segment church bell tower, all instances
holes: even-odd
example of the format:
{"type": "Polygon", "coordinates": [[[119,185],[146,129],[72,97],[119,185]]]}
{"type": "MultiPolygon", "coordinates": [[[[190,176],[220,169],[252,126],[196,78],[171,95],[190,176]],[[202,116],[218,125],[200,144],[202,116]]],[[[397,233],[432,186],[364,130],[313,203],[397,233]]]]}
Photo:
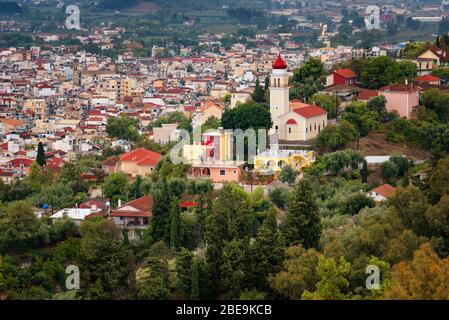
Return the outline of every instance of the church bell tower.
{"type": "Polygon", "coordinates": [[[270,134],[275,134],[279,132],[279,127],[278,118],[289,111],[289,74],[287,70],[287,65],[279,53],[277,60],[273,63],[272,68],[272,72],[270,82],[270,111],[273,124],[270,134]]]}

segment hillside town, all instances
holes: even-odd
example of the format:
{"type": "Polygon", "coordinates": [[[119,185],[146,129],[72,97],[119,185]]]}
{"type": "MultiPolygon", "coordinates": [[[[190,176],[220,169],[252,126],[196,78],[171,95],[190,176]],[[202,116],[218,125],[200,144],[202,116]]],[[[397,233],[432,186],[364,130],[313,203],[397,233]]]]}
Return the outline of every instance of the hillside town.
{"type": "MultiPolygon", "coordinates": [[[[256,27],[231,37],[224,32],[199,32],[194,42],[166,40],[146,42],[128,34],[126,27],[103,23],[70,33],[63,29],[30,31],[31,23],[25,19],[0,18],[0,79],[0,299],[100,299],[177,300],[182,299],[305,300],[376,299],[449,299],[448,293],[441,288],[449,277],[449,234],[447,229],[449,196],[449,3],[383,4],[378,17],[379,30],[366,30],[370,24],[366,1],[355,1],[346,9],[339,3],[307,4],[303,1],[272,1],[270,9],[236,8],[223,5],[229,15],[255,19],[256,27]],[[65,267],[73,264],[80,268],[81,287],[64,287],[65,267]],[[374,290],[364,286],[367,265],[380,268],[383,281],[374,290]],[[437,30],[424,40],[403,40],[398,30],[403,27],[412,30],[437,30]],[[283,22],[290,29],[258,28],[258,15],[283,22]],[[28,44],[4,42],[9,33],[31,34],[28,44]],[[415,269],[428,273],[411,280],[403,278],[415,269]],[[327,17],[329,24],[313,17],[318,13],[327,17]],[[329,281],[329,274],[336,274],[342,281],[329,281]],[[442,269],[438,284],[430,281],[442,269]]],[[[188,29],[202,22],[184,17],[181,24],[188,29]]],[[[113,8],[118,16],[127,9],[113,8]]]]}

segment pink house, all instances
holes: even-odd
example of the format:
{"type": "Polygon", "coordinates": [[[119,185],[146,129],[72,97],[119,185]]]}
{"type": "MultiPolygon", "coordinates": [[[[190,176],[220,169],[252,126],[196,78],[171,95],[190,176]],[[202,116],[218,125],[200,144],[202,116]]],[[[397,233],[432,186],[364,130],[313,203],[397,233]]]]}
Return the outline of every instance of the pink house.
{"type": "Polygon", "coordinates": [[[396,111],[400,117],[410,118],[413,108],[419,105],[419,89],[412,84],[395,84],[397,85],[386,86],[380,89],[379,93],[385,97],[387,101],[386,107],[388,112],[396,111]]]}
{"type": "Polygon", "coordinates": [[[189,175],[193,178],[207,178],[211,180],[215,183],[234,182],[240,182],[242,178],[242,165],[236,162],[228,161],[230,163],[222,162],[215,164],[208,163],[200,164],[193,164],[189,175]]]}

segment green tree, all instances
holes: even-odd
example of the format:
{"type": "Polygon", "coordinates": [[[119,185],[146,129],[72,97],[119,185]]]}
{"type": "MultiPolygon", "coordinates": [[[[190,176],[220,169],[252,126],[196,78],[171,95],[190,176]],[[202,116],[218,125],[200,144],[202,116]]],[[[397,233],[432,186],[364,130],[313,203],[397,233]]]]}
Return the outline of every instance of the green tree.
{"type": "MultiPolygon", "coordinates": [[[[182,247],[176,256],[176,267],[175,269],[177,277],[177,287],[185,299],[189,299],[193,289],[192,284],[192,269],[194,257],[192,253],[188,250],[182,247]]],[[[196,285],[198,285],[198,270],[196,270],[197,274],[196,285]]]]}
{"type": "Polygon", "coordinates": [[[292,80],[293,83],[306,83],[309,79],[313,79],[318,80],[324,75],[324,67],[320,60],[311,58],[307,61],[299,68],[294,70],[292,80]]]}
{"type": "Polygon", "coordinates": [[[29,203],[24,201],[17,201],[9,204],[6,208],[3,216],[0,216],[0,247],[2,252],[21,251],[32,248],[36,243],[38,239],[38,235],[37,234],[39,226],[39,222],[29,203]]]}
{"type": "Polygon", "coordinates": [[[170,214],[171,208],[171,203],[172,199],[170,195],[168,189],[167,181],[163,178],[156,183],[152,196],[153,196],[154,204],[152,212],[153,214],[151,221],[152,238],[156,241],[162,240],[169,245],[170,235],[170,230],[171,218],[170,214]]]}
{"type": "Polygon", "coordinates": [[[276,212],[272,207],[267,211],[267,215],[254,241],[250,247],[249,256],[250,264],[250,270],[247,271],[248,278],[248,283],[254,288],[265,290],[268,288],[268,276],[273,273],[279,272],[284,254],[284,243],[280,232],[277,227],[276,212]]]}
{"type": "Polygon", "coordinates": [[[112,221],[99,220],[101,221],[87,221],[82,224],[81,229],[81,241],[77,263],[79,267],[81,276],[80,283],[81,287],[77,295],[85,299],[103,300],[104,299],[123,299],[132,294],[130,286],[130,280],[134,277],[133,262],[133,253],[121,243],[120,236],[120,232],[112,221]]]}
{"type": "Polygon", "coordinates": [[[368,181],[369,174],[368,165],[366,160],[363,161],[363,166],[361,170],[361,179],[362,183],[367,183],[368,181]]]}
{"type": "Polygon", "coordinates": [[[45,154],[44,147],[42,142],[39,142],[37,151],[36,160],[37,164],[40,166],[45,166],[46,162],[45,158],[45,154]]]}
{"type": "Polygon", "coordinates": [[[341,256],[338,262],[333,258],[326,258],[320,255],[318,262],[317,271],[320,279],[316,286],[316,290],[312,293],[305,291],[302,295],[303,299],[332,300],[336,300],[345,299],[347,290],[349,286],[349,282],[347,278],[348,277],[351,265],[341,256]]]}
{"type": "Polygon", "coordinates": [[[136,199],[141,197],[142,195],[143,197],[143,181],[142,176],[138,175],[137,174],[135,181],[129,186],[128,195],[129,195],[128,198],[132,199],[136,199]]]}
{"type": "Polygon", "coordinates": [[[236,239],[229,241],[225,241],[222,253],[222,263],[220,267],[221,277],[221,286],[226,292],[227,297],[232,298],[238,298],[247,284],[245,280],[247,276],[246,269],[247,271],[248,247],[248,243],[247,239],[236,239]]]}
{"type": "MultiPolygon", "coordinates": [[[[251,235],[251,227],[255,219],[254,214],[250,208],[247,193],[240,187],[234,183],[229,183],[224,185],[215,201],[211,214],[206,218],[205,229],[205,239],[207,243],[206,257],[209,269],[211,275],[215,275],[220,274],[220,269],[223,263],[222,257],[223,249],[225,243],[233,240],[246,238],[251,235]]],[[[218,288],[220,279],[211,278],[211,284],[212,288],[218,288]]]]}
{"type": "Polygon", "coordinates": [[[436,89],[431,89],[424,92],[421,96],[421,103],[426,109],[434,111],[437,115],[439,120],[445,122],[449,122],[449,111],[447,107],[449,103],[449,94],[443,93],[436,89]]]}
{"type": "Polygon", "coordinates": [[[436,202],[443,196],[449,193],[449,157],[439,160],[437,165],[431,174],[428,181],[428,185],[431,193],[432,201],[436,202]]]}
{"type": "Polygon", "coordinates": [[[302,244],[306,249],[317,246],[322,230],[320,219],[318,213],[318,209],[312,187],[310,181],[303,178],[295,187],[289,202],[288,208],[286,213],[283,233],[288,244],[302,244]]]}
{"type": "Polygon", "coordinates": [[[179,206],[179,202],[177,201],[172,201],[172,203],[170,213],[170,249],[174,251],[176,251],[179,247],[181,243],[181,234],[180,236],[181,231],[180,212],[181,210],[179,206]]]}
{"type": "Polygon", "coordinates": [[[112,138],[122,139],[127,141],[134,142],[139,138],[139,123],[137,119],[132,118],[125,116],[118,117],[110,117],[107,122],[106,129],[107,134],[112,138]]]}
{"type": "Polygon", "coordinates": [[[264,105],[252,102],[248,102],[240,105],[233,109],[227,110],[223,113],[222,117],[221,122],[222,127],[226,129],[240,129],[244,131],[251,128],[257,131],[259,129],[268,129],[272,127],[271,115],[268,107],[264,105]]]}
{"type": "Polygon", "coordinates": [[[163,300],[168,299],[170,292],[170,288],[169,269],[167,261],[163,259],[155,257],[145,259],[143,267],[136,272],[137,294],[137,298],[141,300],[163,300]]]}
{"type": "Polygon", "coordinates": [[[291,187],[295,182],[298,174],[297,171],[290,165],[286,165],[281,171],[279,176],[279,180],[284,183],[288,183],[291,187]]]}
{"type": "Polygon", "coordinates": [[[448,225],[449,219],[449,195],[444,195],[439,201],[436,205],[429,207],[425,213],[426,219],[429,224],[430,232],[428,232],[438,239],[436,249],[441,255],[445,256],[449,256],[449,229],[448,225]]]}
{"type": "Polygon", "coordinates": [[[407,61],[397,62],[386,56],[382,56],[368,60],[360,75],[360,80],[367,88],[375,89],[395,83],[403,83],[407,79],[414,79],[417,74],[417,68],[415,64],[407,61]]]}
{"type": "Polygon", "coordinates": [[[196,300],[199,299],[200,295],[199,284],[199,273],[198,260],[194,259],[191,266],[191,286],[190,299],[196,300]]]}
{"type": "Polygon", "coordinates": [[[318,260],[320,256],[319,252],[312,248],[307,250],[298,245],[299,246],[292,246],[287,248],[285,254],[285,259],[283,262],[282,269],[280,272],[270,275],[268,281],[272,290],[282,298],[293,299],[300,299],[304,291],[314,291],[319,280],[317,269],[318,260]]]}
{"type": "Polygon", "coordinates": [[[119,199],[126,200],[127,196],[127,178],[124,174],[120,173],[114,173],[108,176],[107,176],[102,186],[104,196],[112,199],[113,203],[116,205],[119,199]]]}
{"type": "Polygon", "coordinates": [[[335,119],[337,115],[337,108],[340,104],[340,99],[337,97],[332,96],[334,95],[322,94],[316,94],[311,97],[310,97],[308,101],[309,103],[317,105],[324,109],[328,112],[328,119],[335,119]]]}
{"type": "Polygon", "coordinates": [[[317,147],[322,150],[326,150],[335,151],[346,146],[350,142],[357,140],[358,135],[356,127],[352,124],[346,121],[343,121],[336,125],[329,125],[324,128],[319,134],[317,140],[317,147]]]}
{"type": "Polygon", "coordinates": [[[257,103],[264,103],[266,102],[265,97],[265,92],[264,88],[260,85],[260,82],[258,78],[256,80],[255,88],[252,94],[251,95],[253,101],[257,103]]]}

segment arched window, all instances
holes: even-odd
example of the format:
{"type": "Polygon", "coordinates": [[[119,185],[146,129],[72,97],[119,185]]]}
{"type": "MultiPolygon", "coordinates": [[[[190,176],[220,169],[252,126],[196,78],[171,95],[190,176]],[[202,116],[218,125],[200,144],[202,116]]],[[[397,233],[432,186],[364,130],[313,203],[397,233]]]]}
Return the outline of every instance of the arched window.
{"type": "Polygon", "coordinates": [[[282,86],[280,84],[280,78],[278,78],[278,87],[282,86]]]}

